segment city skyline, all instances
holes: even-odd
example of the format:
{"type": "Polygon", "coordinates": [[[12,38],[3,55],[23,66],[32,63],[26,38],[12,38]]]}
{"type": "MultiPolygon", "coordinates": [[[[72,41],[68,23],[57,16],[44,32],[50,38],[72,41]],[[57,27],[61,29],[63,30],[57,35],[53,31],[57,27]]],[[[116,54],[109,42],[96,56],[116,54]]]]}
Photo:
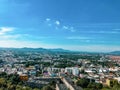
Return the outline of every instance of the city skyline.
{"type": "Polygon", "coordinates": [[[57,0],[59,1],[53,0],[10,0],[12,1],[6,0],[0,0],[0,47],[30,47],[37,48],[41,47],[46,48],[60,48],[77,51],[85,51],[98,52],[102,52],[119,51],[120,49],[120,17],[120,7],[119,5],[120,1],[118,0],[112,1],[114,0],[77,0],[57,0]]]}

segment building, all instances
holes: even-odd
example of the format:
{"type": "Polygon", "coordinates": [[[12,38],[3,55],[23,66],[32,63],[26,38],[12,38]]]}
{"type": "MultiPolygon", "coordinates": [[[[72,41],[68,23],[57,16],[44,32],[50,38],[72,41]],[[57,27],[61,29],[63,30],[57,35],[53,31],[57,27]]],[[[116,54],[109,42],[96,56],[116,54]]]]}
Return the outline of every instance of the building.
{"type": "Polygon", "coordinates": [[[79,74],[79,68],[77,67],[73,67],[72,70],[72,74],[76,76],[80,75],[79,74]]]}
{"type": "Polygon", "coordinates": [[[29,80],[28,79],[28,75],[24,74],[21,74],[20,76],[20,80],[25,81],[29,80]]]}
{"type": "Polygon", "coordinates": [[[109,87],[113,87],[114,84],[118,82],[117,80],[113,79],[106,79],[106,83],[109,87]]]}
{"type": "Polygon", "coordinates": [[[113,78],[118,81],[119,85],[120,83],[120,77],[116,77],[118,78],[113,78]]]}
{"type": "Polygon", "coordinates": [[[66,67],[65,69],[65,73],[72,74],[72,68],[70,67],[66,67]]]}

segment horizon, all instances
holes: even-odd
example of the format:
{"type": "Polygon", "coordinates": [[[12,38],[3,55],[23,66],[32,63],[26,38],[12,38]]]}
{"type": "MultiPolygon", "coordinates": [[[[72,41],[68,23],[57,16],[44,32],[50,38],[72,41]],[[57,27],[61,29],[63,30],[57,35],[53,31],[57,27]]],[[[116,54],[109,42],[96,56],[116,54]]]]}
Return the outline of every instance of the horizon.
{"type": "Polygon", "coordinates": [[[85,53],[83,52],[88,53],[107,53],[116,52],[120,52],[118,51],[105,51],[107,52],[103,51],[99,52],[101,51],[81,51],[77,50],[79,51],[75,50],[71,50],[62,48],[50,48],[36,47],[0,47],[0,49],[43,49],[50,50],[54,50],[58,49],[59,51],[59,49],[64,51],[65,50],[72,52],[78,52],[83,53],[81,52],[85,53]]]}
{"type": "Polygon", "coordinates": [[[3,47],[8,48],[6,47],[19,48],[27,47],[34,48],[47,48],[45,49],[52,48],[60,48],[68,50],[76,51],[95,52],[105,52],[120,51],[120,14],[119,9],[120,11],[120,4],[119,6],[120,1],[118,0],[112,1],[114,0],[91,0],[93,1],[87,0],[57,0],[59,1],[53,0],[21,0],[0,0],[0,47],[3,47]]]}

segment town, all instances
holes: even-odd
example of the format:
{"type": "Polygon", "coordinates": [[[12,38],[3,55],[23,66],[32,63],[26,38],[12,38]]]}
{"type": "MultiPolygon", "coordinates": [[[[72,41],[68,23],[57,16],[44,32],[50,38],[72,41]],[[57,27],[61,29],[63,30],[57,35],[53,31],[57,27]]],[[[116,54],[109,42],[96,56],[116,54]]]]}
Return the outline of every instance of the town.
{"type": "Polygon", "coordinates": [[[57,51],[51,52],[43,50],[39,51],[40,50],[22,49],[1,49],[0,52],[0,90],[120,90],[120,57],[119,55],[115,55],[104,53],[94,53],[64,52],[60,51],[62,52],[57,51]],[[8,86],[8,82],[7,81],[11,82],[11,87],[8,86]],[[6,81],[6,86],[5,84],[6,81]]]}

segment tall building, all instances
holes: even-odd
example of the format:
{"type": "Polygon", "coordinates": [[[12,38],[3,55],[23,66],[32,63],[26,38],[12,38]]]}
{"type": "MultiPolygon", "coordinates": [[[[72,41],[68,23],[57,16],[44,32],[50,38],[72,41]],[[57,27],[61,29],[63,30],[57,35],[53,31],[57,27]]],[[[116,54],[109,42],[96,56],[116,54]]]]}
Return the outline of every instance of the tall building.
{"type": "Polygon", "coordinates": [[[76,76],[80,75],[79,74],[79,68],[77,67],[73,67],[72,70],[72,74],[76,76]]]}

